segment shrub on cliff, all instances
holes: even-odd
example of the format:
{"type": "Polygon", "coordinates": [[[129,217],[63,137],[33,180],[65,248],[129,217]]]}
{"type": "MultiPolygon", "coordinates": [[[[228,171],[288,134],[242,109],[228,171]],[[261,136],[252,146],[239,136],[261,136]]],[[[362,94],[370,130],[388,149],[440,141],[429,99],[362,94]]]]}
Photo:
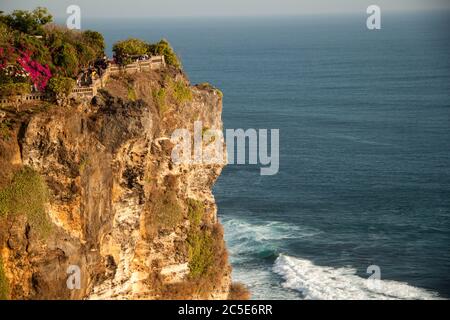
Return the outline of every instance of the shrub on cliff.
{"type": "Polygon", "coordinates": [[[161,116],[168,110],[167,99],[167,92],[165,88],[159,88],[161,89],[153,90],[152,92],[153,98],[156,105],[161,116]]]}
{"type": "Polygon", "coordinates": [[[174,99],[177,104],[183,104],[183,103],[191,101],[193,97],[192,92],[188,85],[183,81],[181,80],[175,81],[171,80],[170,85],[171,90],[172,88],[172,94],[174,99]]]}
{"type": "Polygon", "coordinates": [[[11,131],[13,127],[11,122],[12,121],[8,119],[4,120],[0,118],[0,139],[2,139],[5,141],[9,141],[9,140],[11,137],[11,131]]]}
{"type": "Polygon", "coordinates": [[[143,55],[147,53],[147,43],[139,39],[131,38],[126,40],[120,41],[114,44],[113,47],[114,56],[118,64],[125,65],[133,62],[133,56],[143,55]]]}
{"type": "Polygon", "coordinates": [[[191,226],[191,227],[196,228],[199,226],[203,218],[205,212],[205,208],[203,203],[197,200],[192,199],[188,199],[187,201],[188,209],[188,216],[191,226]]]}
{"type": "Polygon", "coordinates": [[[0,85],[0,96],[11,96],[22,95],[30,93],[31,88],[29,84],[25,83],[6,83],[0,85]]]}
{"type": "Polygon", "coordinates": [[[51,224],[48,219],[45,206],[49,198],[49,191],[42,177],[35,171],[28,167],[24,167],[14,175],[10,184],[2,190],[0,192],[0,217],[5,217],[9,215],[15,215],[26,214],[28,222],[31,226],[37,229],[41,234],[45,235],[50,229],[51,224]]]}
{"type": "Polygon", "coordinates": [[[241,283],[232,283],[228,297],[228,300],[249,300],[251,296],[251,295],[249,291],[246,286],[241,283]]]}
{"type": "Polygon", "coordinates": [[[159,289],[161,296],[165,299],[192,299],[192,297],[209,298],[211,293],[217,290],[220,285],[227,270],[227,253],[223,239],[223,228],[218,224],[206,225],[202,228],[196,227],[190,229],[188,237],[189,263],[190,275],[183,282],[170,284],[166,284],[159,289]]]}
{"type": "Polygon", "coordinates": [[[188,211],[188,216],[190,223],[190,228],[187,239],[188,247],[190,276],[191,280],[196,281],[202,279],[197,285],[199,290],[207,292],[208,283],[216,283],[222,272],[226,263],[227,255],[223,240],[223,230],[219,224],[210,225],[208,224],[200,225],[205,215],[205,208],[202,202],[192,199],[187,199],[188,211]],[[202,281],[206,278],[206,282],[202,281]]]}
{"type": "Polygon", "coordinates": [[[135,102],[137,99],[137,94],[135,89],[133,88],[135,87],[130,86],[128,87],[127,88],[127,97],[130,101],[135,102]]]}
{"type": "Polygon", "coordinates": [[[149,237],[153,237],[162,229],[173,229],[183,220],[183,211],[180,205],[175,191],[171,190],[161,191],[155,190],[152,194],[148,207],[150,214],[146,218],[146,229],[149,237]]]}
{"type": "Polygon", "coordinates": [[[177,56],[167,40],[161,40],[157,43],[151,44],[136,38],[131,38],[126,40],[120,41],[114,44],[113,47],[114,56],[117,63],[121,65],[125,65],[133,62],[133,58],[143,55],[163,55],[167,64],[173,66],[177,68],[181,68],[181,64],[177,56]]]}
{"type": "Polygon", "coordinates": [[[189,234],[187,241],[189,245],[189,261],[190,277],[196,278],[205,275],[209,272],[213,262],[215,252],[214,251],[214,240],[208,229],[195,231],[189,234]]]}
{"type": "Polygon", "coordinates": [[[67,105],[69,97],[72,91],[75,86],[75,82],[73,79],[66,77],[55,77],[50,80],[47,89],[48,92],[54,96],[56,101],[58,105],[67,105]]]}
{"type": "Polygon", "coordinates": [[[215,87],[209,83],[207,82],[202,82],[204,83],[197,84],[196,87],[203,90],[207,90],[216,92],[221,98],[223,98],[223,94],[222,91],[215,87]]]}
{"type": "Polygon", "coordinates": [[[181,68],[181,64],[178,58],[170,44],[167,40],[163,39],[158,42],[154,44],[149,44],[148,47],[148,53],[152,55],[163,55],[165,58],[165,62],[169,65],[173,66],[177,68],[181,68]]]}
{"type": "Polygon", "coordinates": [[[176,80],[176,81],[169,77],[164,80],[164,87],[160,88],[154,88],[152,91],[153,100],[158,109],[161,116],[163,116],[165,112],[169,110],[170,106],[174,104],[181,105],[186,102],[192,101],[193,95],[190,87],[185,81],[181,80],[176,80]]]}

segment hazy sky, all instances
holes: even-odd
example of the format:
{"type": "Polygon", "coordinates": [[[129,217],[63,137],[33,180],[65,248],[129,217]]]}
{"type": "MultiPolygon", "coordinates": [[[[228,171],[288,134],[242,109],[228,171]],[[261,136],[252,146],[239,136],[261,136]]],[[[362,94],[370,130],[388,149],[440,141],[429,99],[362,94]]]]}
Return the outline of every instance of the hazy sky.
{"type": "Polygon", "coordinates": [[[450,0],[220,0],[119,0],[49,0],[45,1],[31,0],[0,0],[0,10],[8,12],[14,9],[31,9],[37,6],[43,6],[49,8],[52,14],[59,18],[66,17],[66,8],[73,3],[80,6],[83,17],[130,17],[181,16],[248,16],[271,15],[290,15],[358,12],[365,13],[365,9],[372,4],[377,4],[385,11],[412,11],[442,9],[450,9],[450,0]]]}

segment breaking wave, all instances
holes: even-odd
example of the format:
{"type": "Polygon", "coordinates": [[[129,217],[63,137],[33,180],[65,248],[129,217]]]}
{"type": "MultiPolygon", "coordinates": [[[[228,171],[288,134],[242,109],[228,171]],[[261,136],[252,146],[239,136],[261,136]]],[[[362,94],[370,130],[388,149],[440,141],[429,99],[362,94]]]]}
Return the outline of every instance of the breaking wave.
{"type": "Polygon", "coordinates": [[[221,219],[225,229],[225,238],[230,254],[231,262],[233,266],[233,281],[242,282],[248,286],[252,294],[252,299],[280,299],[287,300],[300,299],[301,297],[298,292],[280,286],[278,277],[272,271],[273,262],[279,254],[279,252],[283,252],[283,245],[290,240],[293,240],[304,237],[311,237],[321,232],[314,229],[301,227],[280,222],[263,222],[265,221],[252,222],[245,220],[233,218],[229,219],[221,219]]]}
{"type": "Polygon", "coordinates": [[[321,232],[311,228],[306,228],[281,222],[250,222],[239,219],[224,219],[222,222],[226,231],[225,235],[232,257],[239,259],[244,259],[249,256],[257,256],[261,258],[270,257],[274,259],[278,256],[280,248],[284,244],[286,240],[293,239],[298,239],[315,236],[321,232]]]}
{"type": "Polygon", "coordinates": [[[385,280],[379,280],[377,285],[365,278],[361,277],[356,274],[356,269],[347,267],[343,268],[337,268],[318,266],[305,259],[296,258],[281,254],[276,260],[272,271],[282,276],[285,281],[282,285],[283,287],[299,291],[302,295],[304,299],[327,300],[365,300],[374,299],[378,300],[395,299],[407,300],[424,299],[439,299],[438,294],[397,281],[385,280]]]}

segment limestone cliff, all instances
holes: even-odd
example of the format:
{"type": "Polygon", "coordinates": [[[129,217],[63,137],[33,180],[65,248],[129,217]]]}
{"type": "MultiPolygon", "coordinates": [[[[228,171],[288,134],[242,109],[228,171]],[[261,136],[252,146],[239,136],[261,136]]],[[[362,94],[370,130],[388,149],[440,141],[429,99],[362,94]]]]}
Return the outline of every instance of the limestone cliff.
{"type": "Polygon", "coordinates": [[[6,299],[194,299],[198,298],[223,299],[229,295],[231,283],[230,271],[221,227],[217,220],[215,203],[211,189],[222,169],[222,165],[175,165],[171,159],[172,144],[170,140],[171,133],[178,128],[192,129],[195,120],[201,120],[206,128],[221,129],[222,96],[219,91],[207,85],[191,86],[184,74],[172,68],[161,70],[114,76],[92,101],[73,101],[70,107],[59,107],[48,104],[24,105],[19,112],[4,110],[0,139],[0,280],[6,299]],[[69,289],[67,283],[69,266],[80,268],[81,289],[69,289]]]}

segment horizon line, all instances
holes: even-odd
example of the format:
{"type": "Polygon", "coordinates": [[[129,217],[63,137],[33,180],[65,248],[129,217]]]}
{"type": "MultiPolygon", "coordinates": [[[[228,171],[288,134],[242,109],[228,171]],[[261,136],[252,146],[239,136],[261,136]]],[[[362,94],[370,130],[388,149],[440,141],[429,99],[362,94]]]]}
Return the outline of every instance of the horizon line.
{"type": "MultiPolygon", "coordinates": [[[[160,15],[138,16],[128,15],[130,16],[87,16],[82,19],[118,19],[116,20],[125,19],[137,19],[160,18],[166,19],[175,18],[265,18],[288,17],[333,16],[361,15],[365,16],[368,14],[364,11],[362,12],[354,11],[345,11],[341,12],[322,12],[300,13],[294,13],[292,14],[288,13],[266,14],[256,14],[250,15],[246,14],[220,15],[215,14],[209,15],[210,14],[187,15],[160,15]]],[[[383,13],[394,14],[406,14],[429,13],[450,13],[450,8],[431,8],[429,9],[409,9],[403,10],[395,9],[391,10],[387,9],[382,11],[383,13]]],[[[55,19],[66,19],[68,16],[54,16],[55,19]]]]}

